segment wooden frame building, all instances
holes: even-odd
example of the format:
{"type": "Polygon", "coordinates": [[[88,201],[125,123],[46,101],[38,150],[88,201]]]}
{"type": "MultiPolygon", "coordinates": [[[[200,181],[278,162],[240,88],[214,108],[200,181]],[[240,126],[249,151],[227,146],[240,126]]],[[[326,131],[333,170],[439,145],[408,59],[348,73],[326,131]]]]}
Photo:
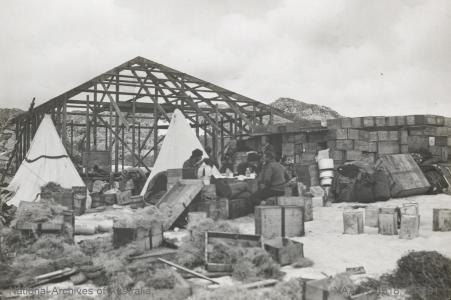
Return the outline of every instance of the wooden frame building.
{"type": "Polygon", "coordinates": [[[12,121],[15,127],[16,143],[8,164],[6,173],[11,166],[18,167],[26,155],[35,132],[45,114],[50,113],[68,153],[74,154],[74,139],[80,139],[74,135],[83,132],[82,143],[83,151],[97,150],[110,151],[111,163],[117,172],[121,161],[124,166],[124,153],[131,155],[132,165],[149,168],[149,164],[143,161],[149,156],[157,157],[159,145],[163,139],[162,131],[168,127],[170,115],[175,109],[179,109],[189,121],[199,137],[203,136],[204,145],[209,141],[215,154],[224,150],[224,141],[228,138],[251,134],[257,126],[273,124],[273,117],[277,116],[292,121],[291,117],[277,109],[195,77],[141,57],[136,57],[16,117],[12,121]],[[125,135],[131,136],[131,142],[126,141],[125,135]],[[101,136],[103,141],[102,148],[98,143],[101,136]]]}

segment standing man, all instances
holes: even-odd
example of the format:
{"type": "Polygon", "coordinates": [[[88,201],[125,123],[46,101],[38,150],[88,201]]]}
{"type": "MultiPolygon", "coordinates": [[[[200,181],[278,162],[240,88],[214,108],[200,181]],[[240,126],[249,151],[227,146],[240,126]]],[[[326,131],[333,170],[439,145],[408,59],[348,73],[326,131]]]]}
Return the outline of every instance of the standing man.
{"type": "Polygon", "coordinates": [[[285,192],[285,186],[290,179],[290,176],[284,166],[277,162],[275,160],[273,152],[265,152],[263,157],[264,161],[264,164],[258,178],[259,189],[253,194],[252,194],[250,198],[255,205],[259,205],[261,201],[274,196],[283,196],[285,192]]]}

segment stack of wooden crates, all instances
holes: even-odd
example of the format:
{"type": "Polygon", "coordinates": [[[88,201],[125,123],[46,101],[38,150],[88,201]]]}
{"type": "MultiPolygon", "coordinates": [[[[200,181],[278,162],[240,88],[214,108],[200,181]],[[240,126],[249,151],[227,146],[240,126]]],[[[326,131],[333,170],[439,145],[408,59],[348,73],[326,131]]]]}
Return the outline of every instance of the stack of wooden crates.
{"type": "Polygon", "coordinates": [[[328,120],[328,129],[329,129],[327,146],[331,149],[330,156],[335,160],[335,165],[340,165],[347,161],[361,160],[373,162],[381,155],[388,154],[410,153],[422,150],[429,150],[433,156],[443,161],[447,161],[451,141],[449,137],[451,133],[451,119],[440,116],[430,115],[410,115],[408,116],[400,116],[382,117],[384,116],[347,118],[328,120]]]}

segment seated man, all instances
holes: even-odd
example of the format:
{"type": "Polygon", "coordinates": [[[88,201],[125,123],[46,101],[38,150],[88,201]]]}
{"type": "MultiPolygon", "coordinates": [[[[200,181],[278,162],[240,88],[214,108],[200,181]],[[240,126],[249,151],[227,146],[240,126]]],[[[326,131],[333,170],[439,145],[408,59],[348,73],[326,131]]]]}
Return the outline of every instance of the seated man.
{"type": "Polygon", "coordinates": [[[275,161],[274,154],[271,152],[266,152],[263,157],[265,164],[264,164],[261,172],[258,177],[259,189],[258,191],[251,195],[250,199],[253,201],[254,205],[259,205],[261,201],[274,196],[284,196],[285,184],[289,181],[290,177],[287,171],[284,166],[279,163],[275,161]]]}
{"type": "Polygon", "coordinates": [[[191,155],[190,158],[185,161],[183,165],[183,169],[191,169],[193,170],[196,177],[197,177],[198,168],[199,168],[202,163],[203,151],[199,149],[194,149],[196,150],[193,150],[191,155]]]}

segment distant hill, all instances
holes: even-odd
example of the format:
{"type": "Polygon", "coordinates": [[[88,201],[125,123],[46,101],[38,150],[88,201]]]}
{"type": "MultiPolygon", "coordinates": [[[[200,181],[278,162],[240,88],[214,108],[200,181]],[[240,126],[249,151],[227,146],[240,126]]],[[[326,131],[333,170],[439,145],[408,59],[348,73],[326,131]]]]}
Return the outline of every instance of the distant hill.
{"type": "Polygon", "coordinates": [[[13,108],[13,109],[4,108],[0,108],[0,131],[6,125],[9,120],[23,112],[22,110],[13,108]]]}
{"type": "Polygon", "coordinates": [[[296,119],[317,120],[324,121],[328,119],[333,119],[342,117],[339,113],[332,109],[328,107],[314,104],[307,103],[297,100],[289,98],[280,98],[275,101],[269,104],[272,106],[281,110],[290,115],[293,115],[296,119]]]}

